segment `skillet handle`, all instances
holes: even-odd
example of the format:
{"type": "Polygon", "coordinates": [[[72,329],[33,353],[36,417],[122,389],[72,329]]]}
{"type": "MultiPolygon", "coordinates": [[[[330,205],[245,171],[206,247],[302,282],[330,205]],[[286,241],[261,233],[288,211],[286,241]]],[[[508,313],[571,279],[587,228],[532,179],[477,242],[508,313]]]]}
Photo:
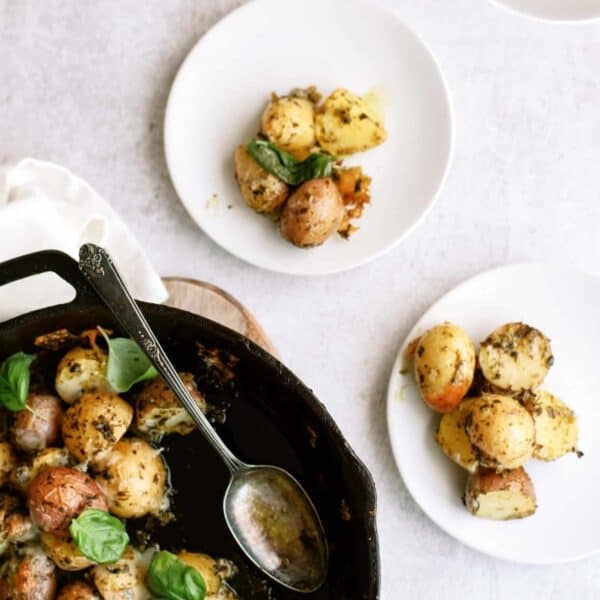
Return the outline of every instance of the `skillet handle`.
{"type": "Polygon", "coordinates": [[[53,272],[75,289],[76,295],[75,299],[68,304],[82,306],[98,303],[99,299],[94,290],[87,282],[79,270],[78,263],[66,253],[55,250],[43,250],[11,259],[0,264],[0,286],[8,284],[31,276],[48,272],[53,272]]]}

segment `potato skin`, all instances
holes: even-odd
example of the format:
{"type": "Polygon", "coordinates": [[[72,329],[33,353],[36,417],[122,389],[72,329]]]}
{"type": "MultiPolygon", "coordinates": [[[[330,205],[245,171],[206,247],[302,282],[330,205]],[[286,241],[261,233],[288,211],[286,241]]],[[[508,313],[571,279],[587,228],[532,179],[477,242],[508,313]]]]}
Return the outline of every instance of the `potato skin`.
{"type": "Polygon", "coordinates": [[[142,439],[134,438],[126,438],[118,442],[104,460],[101,466],[103,470],[96,478],[108,501],[110,512],[121,518],[136,518],[151,514],[159,514],[165,507],[167,472],[159,451],[142,439]]]}
{"type": "Polygon", "coordinates": [[[467,393],[473,381],[475,369],[475,353],[473,344],[466,333],[460,328],[450,323],[444,323],[430,329],[420,339],[416,346],[413,362],[415,378],[422,398],[427,405],[434,410],[441,413],[448,413],[455,409],[467,393]]]}
{"type": "Polygon", "coordinates": [[[549,339],[540,331],[523,323],[508,323],[496,329],[481,344],[479,355],[479,364],[484,377],[498,389],[510,392],[519,392],[533,389],[541,384],[553,363],[553,356],[549,339]]]}
{"type": "Polygon", "coordinates": [[[97,565],[91,571],[93,581],[104,600],[146,600],[151,597],[145,586],[145,581],[147,569],[144,564],[140,555],[133,547],[128,546],[120,559],[115,564],[97,565]]]}
{"type": "Polygon", "coordinates": [[[253,159],[244,146],[240,145],[236,149],[234,158],[235,168],[235,176],[242,196],[248,206],[259,213],[272,213],[286,201],[290,193],[290,188],[285,182],[266,170],[253,159]]]}
{"type": "Polygon", "coordinates": [[[85,392],[114,392],[106,378],[107,362],[107,354],[98,347],[89,348],[75,347],[67,352],[58,364],[55,380],[55,388],[58,394],[66,403],[71,404],[78,400],[85,392]]]}
{"type": "Polygon", "coordinates": [[[0,556],[8,543],[22,543],[33,540],[38,533],[24,507],[20,499],[11,494],[0,492],[0,556]]]}
{"type": "Polygon", "coordinates": [[[85,569],[95,563],[82,554],[74,542],[70,539],[63,539],[42,531],[40,540],[43,549],[53,562],[61,569],[67,571],[77,571],[85,569]]]}
{"type": "Polygon", "coordinates": [[[73,456],[80,461],[96,461],[102,458],[123,436],[127,431],[133,419],[133,409],[131,405],[114,393],[86,393],[66,411],[63,421],[63,437],[65,445],[73,456]]]}
{"type": "Polygon", "coordinates": [[[24,452],[29,453],[37,452],[55,444],[60,438],[62,418],[62,404],[60,399],[54,395],[30,393],[27,402],[30,410],[24,409],[15,413],[11,425],[10,432],[12,441],[15,447],[24,452]]]}
{"type": "Polygon", "coordinates": [[[55,566],[39,547],[33,545],[24,547],[19,553],[19,557],[14,557],[2,565],[2,572],[0,578],[0,600],[54,600],[57,588],[55,566]]]}
{"type": "Polygon", "coordinates": [[[508,469],[515,469],[521,466],[532,456],[535,440],[535,429],[532,417],[518,401],[511,397],[494,394],[488,394],[473,400],[466,421],[466,431],[471,442],[477,448],[479,461],[481,465],[499,470],[508,469]]]}
{"type": "Polygon", "coordinates": [[[478,517],[496,520],[505,520],[523,518],[534,514],[537,508],[535,489],[531,480],[523,467],[515,469],[498,472],[492,469],[481,469],[469,476],[465,494],[465,505],[471,514],[478,517]]]}
{"type": "Polygon", "coordinates": [[[315,133],[315,111],[313,102],[306,98],[291,96],[286,96],[272,99],[263,112],[261,120],[261,130],[269,140],[283,150],[294,156],[298,160],[304,160],[316,144],[315,133]]]}
{"type": "Polygon", "coordinates": [[[17,458],[10,443],[2,441],[4,442],[0,442],[0,487],[5,486],[9,481],[11,473],[17,464],[17,458]]]}
{"type": "MultiPolygon", "coordinates": [[[[160,439],[163,435],[172,434],[186,435],[192,432],[196,427],[192,419],[166,383],[162,378],[155,378],[138,393],[136,398],[135,429],[140,433],[153,440],[160,439]]],[[[202,411],[205,414],[207,407],[205,397],[199,392],[195,382],[194,377],[191,373],[179,373],[180,376],[186,387],[202,411]]]]}
{"type": "Polygon", "coordinates": [[[444,414],[441,419],[435,437],[436,441],[446,455],[457,464],[470,472],[474,472],[478,466],[478,460],[477,455],[465,430],[466,420],[470,410],[472,399],[466,398],[452,412],[444,414]]]}
{"type": "Polygon", "coordinates": [[[285,205],[281,214],[280,225],[280,233],[287,240],[300,247],[307,248],[322,245],[340,226],[344,217],[344,207],[341,195],[337,187],[331,178],[326,177],[308,181],[301,185],[290,197],[285,205]]]}
{"type": "Polygon", "coordinates": [[[576,416],[570,408],[557,397],[547,391],[539,390],[532,393],[525,393],[523,400],[524,406],[532,416],[535,424],[536,438],[533,454],[534,458],[546,461],[553,461],[571,452],[577,452],[578,434],[578,425],[576,416]]]}
{"type": "Polygon", "coordinates": [[[94,508],[102,510],[108,510],[108,505],[105,497],[97,483],[90,476],[75,469],[66,467],[53,467],[43,471],[36,476],[27,489],[27,500],[32,520],[41,530],[62,538],[68,538],[68,528],[72,519],[77,517],[82,511],[88,508],[94,508]]]}
{"type": "Polygon", "coordinates": [[[46,448],[35,455],[29,458],[28,462],[16,466],[11,473],[11,484],[22,493],[26,493],[27,488],[31,482],[39,473],[45,469],[53,467],[66,467],[71,465],[72,461],[70,454],[66,448],[46,448]]]}
{"type": "Polygon", "coordinates": [[[219,575],[218,566],[217,562],[211,557],[205,554],[183,551],[178,554],[178,558],[188,565],[194,567],[202,576],[206,584],[207,594],[210,595],[217,593],[222,584],[222,579],[219,575]]]}
{"type": "Polygon", "coordinates": [[[100,596],[95,591],[90,585],[82,581],[75,581],[65,585],[60,591],[56,600],[101,600],[100,596]]]}
{"type": "Polygon", "coordinates": [[[384,142],[387,137],[381,118],[364,99],[343,88],[339,88],[334,91],[324,102],[318,111],[315,121],[315,128],[317,141],[322,150],[336,156],[345,156],[370,149],[384,142]]]}

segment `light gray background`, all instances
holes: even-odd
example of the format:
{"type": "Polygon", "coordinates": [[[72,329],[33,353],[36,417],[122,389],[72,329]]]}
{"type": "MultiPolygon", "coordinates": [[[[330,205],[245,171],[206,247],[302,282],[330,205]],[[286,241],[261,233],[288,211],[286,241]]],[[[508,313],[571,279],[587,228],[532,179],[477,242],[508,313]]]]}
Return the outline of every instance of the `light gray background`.
{"type": "Polygon", "coordinates": [[[60,162],[88,180],[123,216],[162,274],[180,274],[208,280],[233,292],[257,314],[290,367],[316,391],[372,471],[378,486],[384,600],[401,598],[454,599],[600,598],[600,558],[548,569],[518,566],[491,559],[469,550],[437,529],[412,501],[394,467],[387,438],[384,400],[387,380],[396,349],[419,315],[439,296],[470,275],[507,262],[537,260],[564,263],[598,273],[600,269],[600,25],[558,26],[522,19],[480,0],[386,0],[431,46],[447,76],[454,99],[457,135],[455,156],[447,184],[429,217],[401,246],[373,264],[342,275],[309,279],[276,275],[250,267],[220,250],[197,229],[178,201],[169,180],[162,150],[162,122],[167,94],[177,68],[196,40],[221,16],[241,3],[235,0],[0,0],[0,161],[32,156],[60,162]]]}

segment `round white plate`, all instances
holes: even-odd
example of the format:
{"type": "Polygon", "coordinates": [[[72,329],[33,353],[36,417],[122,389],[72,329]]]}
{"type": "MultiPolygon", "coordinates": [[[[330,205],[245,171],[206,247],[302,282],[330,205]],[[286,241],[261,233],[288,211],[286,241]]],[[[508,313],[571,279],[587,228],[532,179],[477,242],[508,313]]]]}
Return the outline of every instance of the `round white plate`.
{"type": "Polygon", "coordinates": [[[490,0],[495,4],[514,11],[531,17],[558,22],[580,22],[592,20],[600,18],[600,0],[490,0]]]}
{"type": "Polygon", "coordinates": [[[415,500],[434,522],[453,537],[482,552],[501,558],[523,563],[548,564],[580,559],[600,551],[600,483],[597,466],[600,459],[600,403],[598,399],[600,376],[597,360],[600,335],[600,279],[564,268],[538,265],[516,265],[490,271],[469,280],[448,293],[426,312],[408,336],[400,351],[391,376],[388,393],[388,425],[394,456],[405,483],[415,500]],[[539,508],[535,515],[522,520],[497,522],[475,518],[466,511],[461,501],[467,474],[447,458],[433,440],[439,416],[425,406],[420,398],[411,373],[402,374],[406,345],[432,326],[446,320],[462,326],[477,343],[498,326],[509,321],[523,321],[540,329],[551,338],[555,363],[542,387],[557,393],[579,416],[581,450],[586,454],[579,460],[573,453],[551,463],[530,460],[526,466],[536,488],[539,508]]]}
{"type": "Polygon", "coordinates": [[[180,198],[195,221],[216,242],[236,256],[263,268],[293,274],[323,274],[346,270],[369,261],[394,246],[429,210],[445,176],[452,148],[451,110],[448,91],[437,64],[423,42],[392,13],[363,0],[305,0],[296,3],[277,0],[255,0],[228,15],[199,41],[181,67],[170,94],[165,121],[165,149],[170,174],[180,198]],[[376,89],[385,106],[388,141],[380,147],[352,158],[373,178],[372,203],[359,223],[360,231],[348,242],[335,235],[318,249],[300,250],[280,238],[275,225],[245,206],[234,179],[233,149],[257,133],[261,113],[272,91],[284,94],[294,87],[317,86],[325,95],[340,85],[360,94],[376,89]]]}

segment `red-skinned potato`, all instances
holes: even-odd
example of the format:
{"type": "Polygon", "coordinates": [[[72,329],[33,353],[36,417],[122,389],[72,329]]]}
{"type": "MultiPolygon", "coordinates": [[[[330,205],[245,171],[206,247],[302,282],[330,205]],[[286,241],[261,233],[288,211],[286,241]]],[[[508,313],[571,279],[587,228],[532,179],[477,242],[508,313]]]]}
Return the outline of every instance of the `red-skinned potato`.
{"type": "Polygon", "coordinates": [[[105,496],[96,482],[88,475],[75,469],[66,467],[54,467],[43,471],[32,481],[27,490],[27,499],[31,517],[34,523],[42,530],[61,538],[68,538],[68,528],[73,518],[77,517],[82,511],[88,508],[95,508],[101,510],[108,510],[108,506],[105,496]]]}
{"type": "Polygon", "coordinates": [[[10,430],[11,439],[15,447],[26,453],[33,453],[44,449],[55,444],[60,437],[62,418],[62,404],[60,399],[54,395],[30,393],[27,402],[29,408],[16,412],[13,418],[10,430]]]}
{"type": "Polygon", "coordinates": [[[467,334],[460,328],[450,323],[443,323],[427,331],[419,340],[415,347],[413,360],[414,366],[414,376],[422,398],[427,405],[434,410],[441,413],[448,413],[454,410],[460,403],[467,393],[473,381],[475,369],[475,352],[473,344],[467,334]]]}
{"type": "Polygon", "coordinates": [[[59,593],[56,600],[100,600],[100,596],[96,592],[92,586],[85,582],[81,581],[75,581],[70,583],[69,583],[62,588],[59,593]]]}
{"type": "Polygon", "coordinates": [[[54,600],[57,586],[55,566],[39,547],[32,545],[20,549],[18,555],[12,557],[2,565],[2,575],[0,579],[0,600],[54,600]]]}

